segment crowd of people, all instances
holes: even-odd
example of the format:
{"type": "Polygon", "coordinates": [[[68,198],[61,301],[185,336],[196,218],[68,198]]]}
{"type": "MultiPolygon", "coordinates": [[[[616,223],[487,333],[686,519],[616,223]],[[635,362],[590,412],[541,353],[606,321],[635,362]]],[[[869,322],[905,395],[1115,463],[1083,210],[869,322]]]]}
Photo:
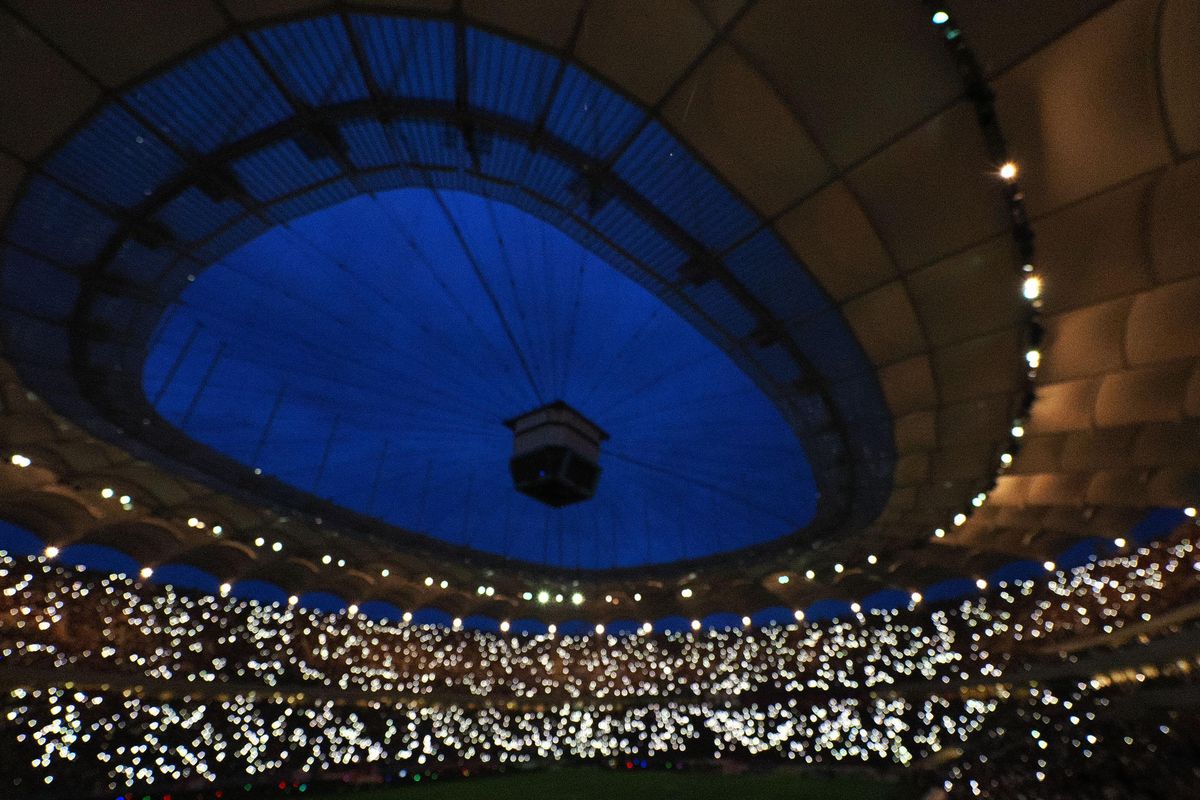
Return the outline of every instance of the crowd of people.
{"type": "MultiPolygon", "coordinates": [[[[1140,624],[1150,636],[1153,619],[1194,599],[1200,579],[1200,554],[1190,538],[1179,536],[1042,578],[997,585],[977,596],[941,605],[914,601],[906,609],[859,611],[846,618],[759,627],[581,636],[512,634],[376,621],[352,612],[330,613],[182,591],[121,576],[104,576],[38,558],[0,556],[0,659],[8,669],[56,672],[53,689],[18,688],[0,697],[0,759],[15,788],[52,795],[66,781],[103,793],[120,787],[186,785],[309,775],[337,769],[379,769],[397,775],[469,765],[515,765],[554,760],[664,756],[908,765],[952,748],[966,748],[939,789],[951,796],[1046,797],[1064,772],[1046,767],[1058,757],[1031,751],[1057,747],[1077,761],[1122,747],[1095,711],[1112,687],[1081,686],[1065,694],[1019,690],[1010,668],[1077,639],[1140,624]],[[119,685],[152,684],[136,692],[88,683],[97,674],[119,685]],[[77,688],[62,688],[72,675],[80,677],[77,688]]],[[[1186,748],[1173,732],[1160,747],[1186,748]]],[[[1136,752],[1126,747],[1123,756],[1136,771],[1136,752]]]]}

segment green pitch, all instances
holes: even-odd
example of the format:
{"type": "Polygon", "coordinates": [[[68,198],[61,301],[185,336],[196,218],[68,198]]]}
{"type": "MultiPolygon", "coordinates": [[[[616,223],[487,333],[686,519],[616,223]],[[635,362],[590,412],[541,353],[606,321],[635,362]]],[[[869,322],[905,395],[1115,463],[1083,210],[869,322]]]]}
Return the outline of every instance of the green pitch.
{"type": "Polygon", "coordinates": [[[825,777],[786,769],[766,774],[726,775],[710,772],[621,771],[590,768],[563,768],[530,773],[462,780],[426,781],[383,789],[368,789],[331,794],[323,792],[311,793],[314,800],[505,800],[734,800],[913,800],[913,792],[890,783],[857,776],[825,777]]]}

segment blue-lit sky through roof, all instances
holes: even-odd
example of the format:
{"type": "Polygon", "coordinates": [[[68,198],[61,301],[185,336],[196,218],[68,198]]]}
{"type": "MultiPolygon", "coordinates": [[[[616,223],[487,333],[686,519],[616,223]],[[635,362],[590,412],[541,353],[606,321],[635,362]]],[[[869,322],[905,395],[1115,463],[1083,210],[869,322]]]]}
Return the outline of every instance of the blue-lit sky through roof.
{"type": "Polygon", "coordinates": [[[604,568],[664,562],[738,549],[792,533],[812,518],[817,494],[804,450],[773,404],[726,355],[653,295],[546,222],[511,206],[462,192],[421,188],[360,196],[270,230],[200,273],[165,314],[146,361],[143,387],[162,415],[195,438],[255,468],[346,507],[437,538],[508,557],[567,567],[604,568]],[[601,455],[602,477],[594,499],[558,510],[547,507],[513,490],[507,467],[513,440],[502,421],[562,398],[611,434],[601,455]]]}

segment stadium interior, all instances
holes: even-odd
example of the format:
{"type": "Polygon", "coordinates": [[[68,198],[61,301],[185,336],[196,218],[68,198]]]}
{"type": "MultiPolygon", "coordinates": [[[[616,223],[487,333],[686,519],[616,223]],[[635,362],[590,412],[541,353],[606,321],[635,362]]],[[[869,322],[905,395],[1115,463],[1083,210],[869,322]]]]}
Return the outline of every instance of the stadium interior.
{"type": "Polygon", "coordinates": [[[881,800],[1197,798],[1200,786],[1200,0],[0,0],[0,797],[141,800],[252,798],[877,798],[881,800]]]}

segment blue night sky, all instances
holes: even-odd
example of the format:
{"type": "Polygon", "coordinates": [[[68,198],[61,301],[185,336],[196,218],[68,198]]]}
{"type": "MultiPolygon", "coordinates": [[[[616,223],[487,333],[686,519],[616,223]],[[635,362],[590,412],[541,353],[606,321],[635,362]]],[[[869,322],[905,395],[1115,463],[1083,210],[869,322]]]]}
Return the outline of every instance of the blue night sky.
{"type": "Polygon", "coordinates": [[[162,415],[195,438],[270,475],[357,511],[451,542],[510,557],[567,567],[602,568],[671,561],[742,548],[792,533],[811,519],[817,495],[804,450],[773,404],[727,356],[656,297],[553,227],[517,208],[474,195],[420,188],[360,196],[270,230],[202,272],[165,315],[144,368],[143,387],[162,415]],[[559,398],[575,407],[611,434],[600,457],[603,473],[594,499],[562,509],[549,508],[514,491],[507,467],[513,440],[502,421],[559,398]]]}

